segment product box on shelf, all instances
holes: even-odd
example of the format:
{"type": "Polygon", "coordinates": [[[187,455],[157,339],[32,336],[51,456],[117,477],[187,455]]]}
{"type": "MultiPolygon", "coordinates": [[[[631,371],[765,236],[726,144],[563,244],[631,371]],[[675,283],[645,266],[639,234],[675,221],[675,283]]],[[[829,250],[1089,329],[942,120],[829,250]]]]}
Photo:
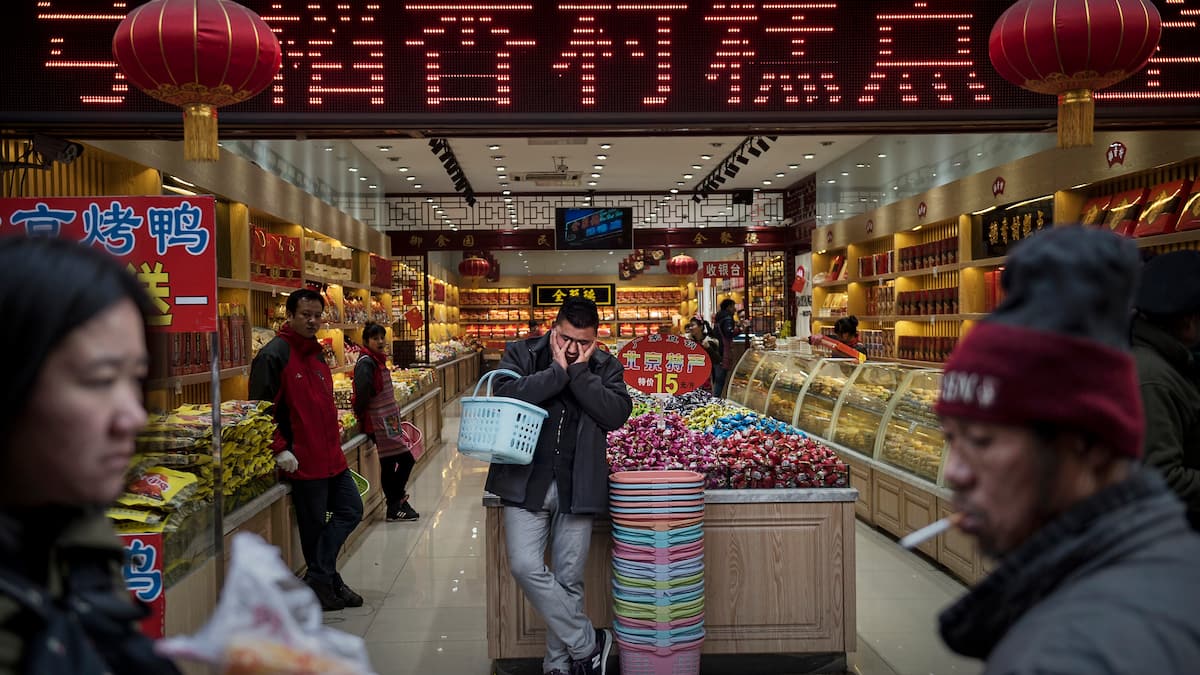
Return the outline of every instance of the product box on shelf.
{"type": "Polygon", "coordinates": [[[1200,229],[1200,183],[1194,186],[1193,193],[1186,199],[1180,209],[1179,219],[1176,228],[1177,231],[1183,231],[1200,229]]]}
{"type": "Polygon", "coordinates": [[[1180,209],[1193,183],[1188,180],[1179,180],[1154,186],[1149,192],[1150,198],[1139,216],[1132,236],[1140,237],[1171,233],[1175,231],[1180,209]]]}
{"type": "Polygon", "coordinates": [[[1109,207],[1112,202],[1112,195],[1107,195],[1091,199],[1085,203],[1081,210],[1078,221],[1083,225],[1096,226],[1101,226],[1105,221],[1109,207]]]}
{"type": "Polygon", "coordinates": [[[1132,236],[1136,224],[1142,208],[1145,203],[1149,190],[1145,188],[1138,188],[1120,194],[1114,195],[1104,222],[1106,227],[1123,236],[1132,236]]]}

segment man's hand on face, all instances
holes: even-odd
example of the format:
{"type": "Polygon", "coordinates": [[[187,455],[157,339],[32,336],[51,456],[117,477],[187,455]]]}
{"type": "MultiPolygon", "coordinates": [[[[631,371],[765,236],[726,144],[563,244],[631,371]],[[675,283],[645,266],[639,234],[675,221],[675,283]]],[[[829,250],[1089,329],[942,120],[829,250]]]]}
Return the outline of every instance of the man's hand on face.
{"type": "Polygon", "coordinates": [[[565,371],[569,364],[568,358],[566,354],[567,346],[566,342],[560,335],[556,327],[552,332],[550,343],[552,350],[553,358],[553,362],[559,365],[565,371]]]}
{"type": "Polygon", "coordinates": [[[597,348],[598,340],[593,340],[586,349],[581,352],[576,362],[579,363],[588,363],[595,352],[597,348]]]}

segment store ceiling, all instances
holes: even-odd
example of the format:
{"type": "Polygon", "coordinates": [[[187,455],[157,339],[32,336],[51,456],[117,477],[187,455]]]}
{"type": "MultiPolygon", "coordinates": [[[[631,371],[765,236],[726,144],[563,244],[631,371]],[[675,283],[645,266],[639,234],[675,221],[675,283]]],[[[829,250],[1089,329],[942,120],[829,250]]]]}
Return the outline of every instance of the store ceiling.
{"type": "MultiPolygon", "coordinates": [[[[1051,133],[959,134],[911,135],[779,135],[760,156],[747,155],[739,173],[721,186],[722,191],[741,189],[781,191],[814,172],[818,179],[818,215],[826,222],[894,201],[1053,146],[1054,137],[1051,133]]],[[[448,138],[449,145],[476,195],[497,194],[510,189],[513,194],[582,193],[589,191],[612,194],[690,192],[746,137],[742,136],[662,136],[548,137],[476,137],[448,138]],[[533,172],[557,173],[565,166],[563,173],[580,175],[577,184],[541,184],[517,179],[533,172]]],[[[426,139],[377,139],[225,141],[225,147],[265,166],[288,167],[288,172],[320,181],[334,198],[371,199],[455,194],[453,182],[426,139]]]]}

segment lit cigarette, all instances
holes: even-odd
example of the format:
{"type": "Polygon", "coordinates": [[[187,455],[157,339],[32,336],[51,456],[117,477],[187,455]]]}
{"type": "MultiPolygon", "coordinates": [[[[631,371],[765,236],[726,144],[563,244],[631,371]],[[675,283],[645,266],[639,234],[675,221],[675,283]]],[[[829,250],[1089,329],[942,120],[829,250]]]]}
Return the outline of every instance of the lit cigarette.
{"type": "Polygon", "coordinates": [[[961,521],[962,517],[960,512],[939,520],[907,535],[900,540],[900,545],[907,549],[912,549],[918,546],[927,540],[937,536],[952,527],[957,525],[961,521]]]}

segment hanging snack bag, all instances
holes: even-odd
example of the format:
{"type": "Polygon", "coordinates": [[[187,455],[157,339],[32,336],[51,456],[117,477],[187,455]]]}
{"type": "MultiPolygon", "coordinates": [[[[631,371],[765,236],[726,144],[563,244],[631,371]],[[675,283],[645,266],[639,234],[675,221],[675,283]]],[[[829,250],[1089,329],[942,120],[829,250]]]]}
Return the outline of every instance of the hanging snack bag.
{"type": "Polygon", "coordinates": [[[126,490],[117,500],[119,505],[133,507],[149,507],[172,511],[189,498],[196,488],[197,478],[194,474],[157,466],[146,470],[127,486],[126,490]]]}

